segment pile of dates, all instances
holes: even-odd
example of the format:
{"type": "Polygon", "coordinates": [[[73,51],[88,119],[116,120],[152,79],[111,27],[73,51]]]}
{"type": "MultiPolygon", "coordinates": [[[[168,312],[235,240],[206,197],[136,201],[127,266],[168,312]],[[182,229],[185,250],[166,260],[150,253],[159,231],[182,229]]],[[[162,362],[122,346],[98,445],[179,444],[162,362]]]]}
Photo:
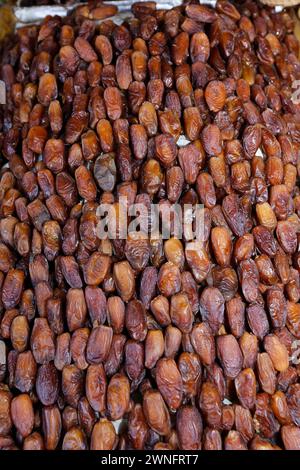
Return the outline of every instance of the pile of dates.
{"type": "Polygon", "coordinates": [[[66,18],[46,17],[41,24],[21,27],[1,48],[1,77],[6,87],[6,104],[0,106],[0,449],[183,449],[228,450],[300,449],[300,193],[298,184],[300,172],[299,44],[293,33],[294,23],[288,11],[279,12],[249,0],[235,4],[219,0],[214,8],[192,1],[168,10],[157,9],[155,2],[133,3],[129,17],[116,25],[110,18],[118,8],[97,2],[80,5],[66,18]],[[126,238],[102,239],[97,236],[98,204],[111,204],[120,218],[120,196],[131,202],[168,207],[175,204],[203,204],[204,238],[194,244],[185,238],[152,238],[131,234],[126,238]]]}

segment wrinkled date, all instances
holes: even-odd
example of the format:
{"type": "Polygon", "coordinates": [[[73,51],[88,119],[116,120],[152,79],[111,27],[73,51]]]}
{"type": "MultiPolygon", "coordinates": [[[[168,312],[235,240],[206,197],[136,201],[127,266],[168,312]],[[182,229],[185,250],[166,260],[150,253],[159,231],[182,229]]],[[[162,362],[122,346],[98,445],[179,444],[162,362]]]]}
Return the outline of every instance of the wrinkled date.
{"type": "Polygon", "coordinates": [[[299,382],[300,298],[300,107],[293,95],[295,83],[300,80],[299,44],[294,34],[294,19],[287,9],[280,12],[254,1],[217,0],[215,9],[195,0],[167,9],[153,1],[135,2],[125,20],[113,21],[118,7],[94,0],[75,6],[65,18],[46,16],[40,25],[24,25],[0,47],[0,79],[5,83],[6,103],[0,107],[0,449],[61,450],[300,450],[300,386],[299,382]],[[151,203],[160,210],[159,237],[150,236],[138,227],[121,237],[122,226],[132,221],[133,213],[123,213],[124,205],[143,204],[146,213],[135,214],[151,222],[151,203]],[[176,230],[176,216],[165,216],[173,204],[194,209],[188,231],[181,236],[176,230]],[[99,204],[116,212],[116,237],[99,235],[99,204]],[[201,228],[197,227],[197,214],[201,215],[201,228]]]}

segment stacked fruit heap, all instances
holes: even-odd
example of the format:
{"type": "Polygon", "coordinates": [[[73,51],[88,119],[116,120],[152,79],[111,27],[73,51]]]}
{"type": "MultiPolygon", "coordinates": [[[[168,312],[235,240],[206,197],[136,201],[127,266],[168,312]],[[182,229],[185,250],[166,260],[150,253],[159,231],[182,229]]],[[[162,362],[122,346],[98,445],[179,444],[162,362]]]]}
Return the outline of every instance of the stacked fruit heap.
{"type": "Polygon", "coordinates": [[[300,195],[297,183],[300,171],[300,117],[295,84],[300,77],[299,48],[288,11],[279,13],[250,1],[237,5],[219,0],[215,9],[193,2],[168,10],[156,10],[155,2],[133,4],[133,16],[118,26],[109,18],[99,24],[93,21],[115,15],[116,7],[99,4],[82,5],[66,18],[46,17],[41,26],[24,26],[3,46],[1,62],[2,78],[6,85],[7,103],[1,107],[0,250],[0,447],[4,449],[300,449],[300,391],[297,340],[300,336],[300,255],[298,250],[300,227],[300,195]],[[97,235],[97,209],[100,203],[112,203],[120,216],[119,197],[147,205],[203,204],[204,240],[193,246],[186,239],[146,239],[131,233],[127,239],[101,240],[97,235]],[[181,133],[190,141],[186,146],[177,145],[181,133]],[[124,420],[118,434],[113,421],[124,420]]]}

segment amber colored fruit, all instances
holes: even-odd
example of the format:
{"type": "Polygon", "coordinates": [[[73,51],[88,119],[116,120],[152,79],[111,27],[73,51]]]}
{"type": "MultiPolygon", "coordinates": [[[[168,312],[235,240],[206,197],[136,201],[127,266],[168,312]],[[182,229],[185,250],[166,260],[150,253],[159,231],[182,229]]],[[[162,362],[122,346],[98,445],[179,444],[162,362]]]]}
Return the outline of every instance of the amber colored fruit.
{"type": "Polygon", "coordinates": [[[28,436],[32,432],[34,425],[34,414],[33,405],[30,397],[26,394],[20,394],[12,400],[11,405],[11,415],[13,423],[16,428],[23,438],[28,436]]]}
{"type": "Polygon", "coordinates": [[[108,355],[110,349],[112,338],[113,333],[111,328],[106,326],[101,325],[92,329],[92,330],[87,343],[86,355],[87,361],[91,364],[99,364],[102,362],[104,362],[108,355]]]}
{"type": "Polygon", "coordinates": [[[145,392],[143,399],[143,410],[146,418],[149,425],[154,431],[160,435],[168,435],[170,431],[170,416],[166,405],[159,391],[149,390],[145,392]]]}
{"type": "Polygon", "coordinates": [[[211,111],[215,112],[222,111],[220,110],[224,107],[226,96],[226,91],[223,82],[219,81],[210,81],[205,90],[205,94],[204,95],[208,106],[211,111]]]}
{"type": "Polygon", "coordinates": [[[163,354],[165,349],[164,340],[163,334],[162,334],[161,330],[150,330],[147,334],[145,345],[145,366],[150,369],[152,369],[163,354]]]}
{"type": "Polygon", "coordinates": [[[128,378],[124,375],[120,374],[115,374],[111,379],[108,385],[107,392],[107,409],[110,416],[113,421],[117,420],[123,417],[128,410],[130,397],[130,389],[129,382],[128,378]]]}
{"type": "Polygon", "coordinates": [[[134,293],[135,285],[135,280],[133,271],[128,261],[124,261],[114,264],[113,272],[114,280],[116,284],[117,289],[122,299],[127,302],[131,299],[134,293]]]}
{"type": "Polygon", "coordinates": [[[242,366],[242,354],[237,341],[232,335],[220,335],[217,340],[217,351],[219,359],[224,369],[225,375],[231,378],[235,378],[241,370],[242,366]]]}
{"type": "Polygon", "coordinates": [[[272,395],[275,393],[276,381],[276,374],[272,362],[268,353],[262,353],[258,354],[257,358],[258,378],[262,387],[263,391],[272,395]]]}
{"type": "Polygon", "coordinates": [[[299,429],[297,426],[293,425],[286,425],[281,428],[281,434],[285,449],[288,450],[299,450],[300,446],[300,440],[299,429]]]}
{"type": "Polygon", "coordinates": [[[57,406],[53,405],[54,406],[44,407],[42,411],[42,424],[44,436],[45,444],[45,448],[48,450],[55,450],[58,444],[61,434],[61,426],[62,428],[61,419],[61,415],[59,410],[57,406]]]}
{"type": "Polygon", "coordinates": [[[172,323],[178,327],[183,333],[188,333],[192,330],[193,315],[191,307],[189,301],[188,296],[184,293],[179,293],[171,296],[170,311],[170,315],[172,323]]]}
{"type": "Polygon", "coordinates": [[[156,368],[156,377],[158,388],[162,395],[166,403],[171,410],[175,410],[180,406],[182,399],[182,381],[180,373],[178,369],[174,360],[167,358],[163,358],[158,361],[156,368]]]}
{"type": "Polygon", "coordinates": [[[202,422],[201,416],[199,412],[196,407],[188,406],[183,406],[178,412],[177,417],[176,424],[178,435],[179,445],[180,449],[185,450],[198,450],[201,446],[201,440],[203,427],[202,422]]]}
{"type": "Polygon", "coordinates": [[[106,419],[102,419],[97,422],[94,426],[92,433],[91,440],[91,450],[113,450],[116,444],[117,440],[115,429],[112,423],[106,419]]]}
{"type": "Polygon", "coordinates": [[[6,390],[1,390],[0,393],[1,398],[0,417],[0,430],[1,436],[9,435],[10,432],[12,427],[12,419],[10,411],[11,405],[11,394],[6,390]]]}
{"type": "Polygon", "coordinates": [[[264,340],[264,347],[271,359],[274,367],[277,371],[282,372],[287,369],[289,365],[289,361],[288,352],[284,344],[280,342],[280,341],[276,335],[267,335],[264,340]]]}
{"type": "Polygon", "coordinates": [[[214,338],[211,330],[208,324],[202,323],[196,324],[193,328],[191,335],[191,339],[192,345],[195,351],[199,356],[202,363],[206,365],[210,365],[214,362],[216,354],[214,338]]]}
{"type": "Polygon", "coordinates": [[[207,322],[214,333],[218,331],[224,320],[224,299],[220,291],[217,288],[209,287],[204,289],[201,295],[200,300],[200,311],[202,319],[207,322]]]}
{"type": "Polygon", "coordinates": [[[202,386],[199,398],[199,407],[202,413],[206,423],[210,426],[217,429],[221,427],[222,409],[221,402],[221,398],[218,391],[217,387],[213,383],[209,382],[204,382],[202,386]]]}

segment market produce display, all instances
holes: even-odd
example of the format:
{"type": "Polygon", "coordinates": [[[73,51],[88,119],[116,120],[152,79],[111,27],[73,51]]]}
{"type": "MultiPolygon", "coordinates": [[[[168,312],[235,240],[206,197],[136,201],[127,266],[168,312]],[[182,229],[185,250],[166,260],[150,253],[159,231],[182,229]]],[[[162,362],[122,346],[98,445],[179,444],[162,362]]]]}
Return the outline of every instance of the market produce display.
{"type": "Polygon", "coordinates": [[[0,46],[0,78],[5,84],[6,102],[0,106],[0,449],[85,449],[224,450],[300,449],[300,191],[300,77],[299,44],[293,33],[293,19],[288,10],[279,11],[252,1],[234,3],[218,0],[215,8],[192,1],[168,10],[157,9],[155,2],[133,3],[131,16],[120,25],[109,19],[117,13],[117,6],[93,2],[79,6],[65,18],[46,16],[42,24],[22,26],[0,46]],[[141,231],[106,239],[99,237],[99,207],[105,203],[114,208],[118,222],[122,220],[121,199],[127,197],[127,208],[134,203],[170,209],[173,204],[199,206],[203,221],[202,240],[174,237],[174,220],[162,220],[170,229],[170,238],[152,238],[141,231]]]}

